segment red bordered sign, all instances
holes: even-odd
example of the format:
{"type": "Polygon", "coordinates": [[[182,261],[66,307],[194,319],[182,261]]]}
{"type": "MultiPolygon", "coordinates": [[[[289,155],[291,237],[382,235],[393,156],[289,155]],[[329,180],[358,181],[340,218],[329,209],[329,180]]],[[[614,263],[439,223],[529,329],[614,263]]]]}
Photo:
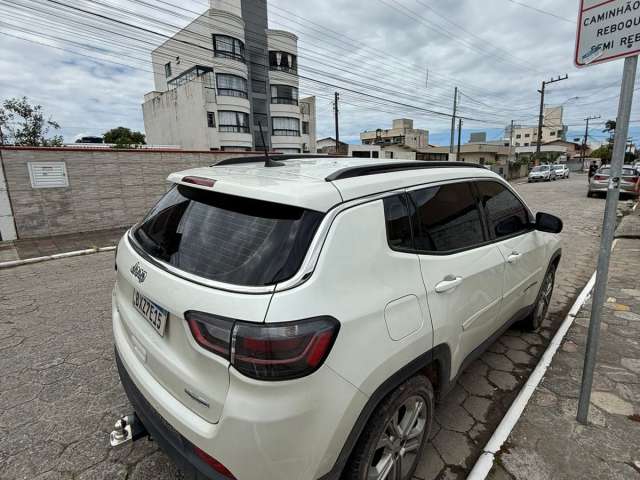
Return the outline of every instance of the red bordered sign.
{"type": "Polygon", "coordinates": [[[575,65],[580,68],[640,54],[640,0],[580,0],[576,45],[574,60],[575,65]]]}

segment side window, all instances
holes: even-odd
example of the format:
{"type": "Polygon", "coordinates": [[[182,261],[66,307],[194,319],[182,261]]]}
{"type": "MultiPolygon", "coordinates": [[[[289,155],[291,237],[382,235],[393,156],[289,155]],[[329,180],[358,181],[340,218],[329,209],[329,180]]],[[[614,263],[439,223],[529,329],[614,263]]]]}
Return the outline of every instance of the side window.
{"type": "Polygon", "coordinates": [[[385,219],[388,242],[390,246],[395,249],[413,249],[410,222],[405,197],[401,195],[390,197],[383,199],[384,207],[385,219]]]}
{"type": "Polygon", "coordinates": [[[432,252],[443,253],[472,247],[485,241],[484,232],[479,209],[469,183],[457,183],[427,188],[411,192],[409,196],[414,236],[415,248],[421,252],[432,252]]]}
{"type": "Polygon", "coordinates": [[[518,198],[502,184],[492,181],[478,181],[477,185],[481,202],[486,212],[488,226],[492,236],[497,239],[518,234],[523,233],[529,230],[531,221],[529,212],[518,198]]]}

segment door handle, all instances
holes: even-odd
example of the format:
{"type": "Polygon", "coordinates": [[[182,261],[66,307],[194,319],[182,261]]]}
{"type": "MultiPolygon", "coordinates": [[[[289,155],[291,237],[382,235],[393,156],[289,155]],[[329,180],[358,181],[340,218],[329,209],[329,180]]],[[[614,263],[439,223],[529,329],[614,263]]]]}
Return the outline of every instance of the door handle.
{"type": "Polygon", "coordinates": [[[451,275],[447,275],[444,279],[435,286],[435,291],[438,293],[444,293],[452,290],[458,287],[462,283],[463,279],[462,277],[458,277],[451,275]]]}
{"type": "Polygon", "coordinates": [[[521,256],[520,252],[514,251],[507,257],[507,262],[511,264],[516,264],[520,258],[521,256]]]}

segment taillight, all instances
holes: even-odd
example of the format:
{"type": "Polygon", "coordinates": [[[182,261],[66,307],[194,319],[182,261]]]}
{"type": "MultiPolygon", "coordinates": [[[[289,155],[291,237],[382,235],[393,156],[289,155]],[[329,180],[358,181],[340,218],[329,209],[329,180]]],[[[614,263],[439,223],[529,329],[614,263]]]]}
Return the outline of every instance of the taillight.
{"type": "Polygon", "coordinates": [[[226,359],[230,359],[231,332],[234,324],[234,320],[194,311],[190,311],[184,314],[195,340],[201,347],[226,359]]]}
{"type": "Polygon", "coordinates": [[[595,175],[594,178],[594,180],[598,181],[602,181],[607,179],[608,178],[607,176],[599,175],[595,175]]]}
{"type": "Polygon", "coordinates": [[[202,450],[195,446],[193,448],[196,455],[200,459],[218,473],[231,480],[236,480],[236,478],[224,465],[214,458],[212,457],[202,450]]]}
{"type": "Polygon", "coordinates": [[[312,373],[320,367],[330,352],[339,329],[339,323],[336,319],[326,316],[312,318],[293,322],[266,324],[237,321],[199,312],[189,311],[185,316],[196,342],[207,350],[229,360],[233,367],[245,375],[260,380],[285,380],[303,377],[312,373]]]}

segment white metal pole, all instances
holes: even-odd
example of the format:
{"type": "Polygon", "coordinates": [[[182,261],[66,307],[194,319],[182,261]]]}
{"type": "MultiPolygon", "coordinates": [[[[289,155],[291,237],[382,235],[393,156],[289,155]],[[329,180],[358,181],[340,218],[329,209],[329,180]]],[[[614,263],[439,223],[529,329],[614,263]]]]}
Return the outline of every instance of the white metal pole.
{"type": "Polygon", "coordinates": [[[594,371],[597,357],[602,309],[606,294],[610,258],[617,217],[616,216],[620,190],[620,180],[622,175],[633,95],[634,85],[636,76],[638,56],[634,56],[625,58],[621,90],[615,134],[614,147],[610,169],[610,177],[607,195],[597,269],[597,275],[593,298],[584,363],[577,418],[580,423],[587,425],[594,371]]]}

